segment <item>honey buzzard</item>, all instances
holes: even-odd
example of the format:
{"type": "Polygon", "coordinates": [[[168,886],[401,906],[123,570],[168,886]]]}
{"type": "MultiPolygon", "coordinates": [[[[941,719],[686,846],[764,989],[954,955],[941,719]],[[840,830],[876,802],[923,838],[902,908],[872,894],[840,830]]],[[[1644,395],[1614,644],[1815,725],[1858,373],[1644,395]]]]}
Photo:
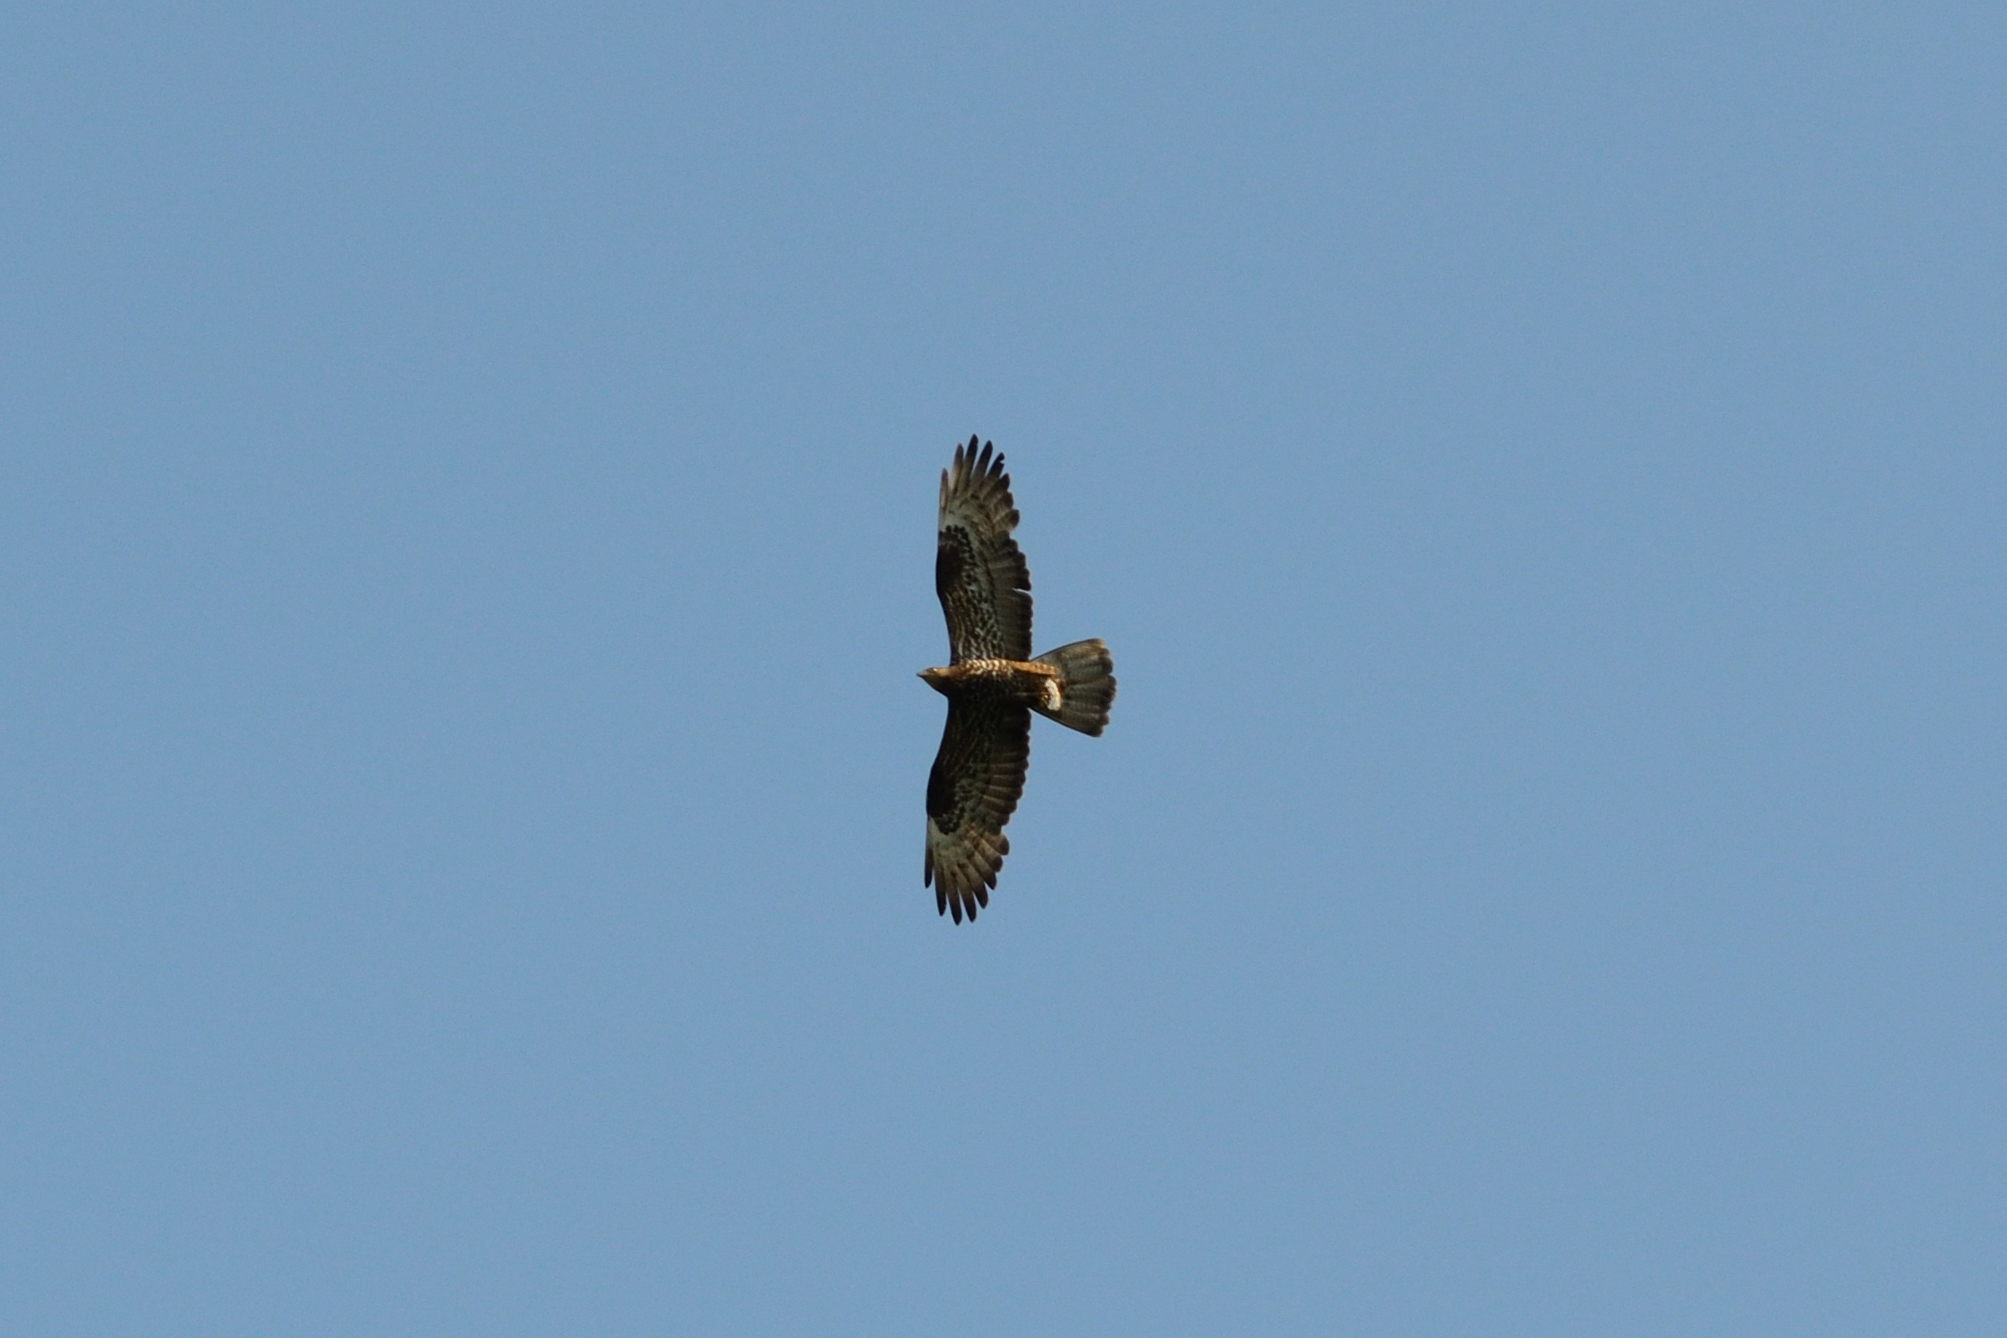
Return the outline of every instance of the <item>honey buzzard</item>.
{"type": "Polygon", "coordinates": [[[1117,688],[1110,655],[1100,639],[1076,642],[1031,659],[1031,585],[1024,558],[1011,535],[1018,522],[1002,454],[973,436],[941,477],[935,581],[950,635],[951,664],[918,675],[950,701],[944,735],[929,778],[924,882],[935,886],[939,912],[973,921],[994,886],[1009,844],[1002,830],[1017,806],[1027,769],[1032,710],[1084,734],[1101,735],[1117,688]]]}

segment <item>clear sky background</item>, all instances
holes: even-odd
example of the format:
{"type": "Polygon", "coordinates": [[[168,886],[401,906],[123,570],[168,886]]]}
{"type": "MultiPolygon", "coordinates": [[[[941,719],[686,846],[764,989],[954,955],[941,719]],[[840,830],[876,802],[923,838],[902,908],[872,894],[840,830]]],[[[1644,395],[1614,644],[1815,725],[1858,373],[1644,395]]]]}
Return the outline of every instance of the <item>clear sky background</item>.
{"type": "Polygon", "coordinates": [[[2007,244],[2007,11],[1988,5],[752,6],[16,6],[0,26],[0,1331],[40,1335],[1984,1334],[2007,1332],[2007,244]],[[920,885],[924,788],[944,705],[913,673],[947,655],[931,581],[937,473],[971,432],[1008,452],[1037,599],[1037,648],[1105,636],[1122,691],[1102,740],[1042,723],[992,911],[957,929],[920,885]]]}

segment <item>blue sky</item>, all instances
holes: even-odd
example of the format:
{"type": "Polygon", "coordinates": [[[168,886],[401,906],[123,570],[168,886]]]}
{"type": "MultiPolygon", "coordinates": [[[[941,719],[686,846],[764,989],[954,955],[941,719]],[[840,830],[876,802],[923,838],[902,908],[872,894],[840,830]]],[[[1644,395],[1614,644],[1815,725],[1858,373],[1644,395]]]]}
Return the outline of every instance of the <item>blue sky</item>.
{"type": "Polygon", "coordinates": [[[769,7],[220,5],[21,9],[0,23],[0,594],[0,1329],[29,1334],[1996,1334],[2007,1319],[2007,909],[2007,546],[2005,20],[1984,6],[769,7]],[[913,674],[947,653],[930,579],[937,472],[971,432],[1008,453],[1037,600],[1036,645],[1106,637],[1123,687],[1105,738],[1042,724],[992,911],[958,930],[920,885],[922,798],[943,706],[913,674]]]}

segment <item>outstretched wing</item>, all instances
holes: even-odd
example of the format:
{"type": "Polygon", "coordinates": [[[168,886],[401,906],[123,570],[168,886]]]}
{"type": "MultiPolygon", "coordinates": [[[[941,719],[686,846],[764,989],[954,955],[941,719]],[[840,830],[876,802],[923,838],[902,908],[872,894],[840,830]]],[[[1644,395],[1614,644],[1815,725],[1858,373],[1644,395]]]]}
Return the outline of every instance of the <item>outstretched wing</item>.
{"type": "Polygon", "coordinates": [[[1030,711],[1022,706],[951,699],[944,734],[928,783],[925,882],[935,885],[940,912],[952,912],[956,923],[976,917],[978,906],[985,906],[1009,847],[1002,830],[1020,799],[1028,764],[1030,711]]]}
{"type": "Polygon", "coordinates": [[[951,467],[943,472],[940,497],[936,576],[937,591],[946,615],[953,664],[973,659],[1027,660],[1030,656],[1032,609],[1028,569],[1011,533],[1018,521],[1001,454],[985,443],[978,456],[976,436],[965,446],[958,446],[951,467]]]}

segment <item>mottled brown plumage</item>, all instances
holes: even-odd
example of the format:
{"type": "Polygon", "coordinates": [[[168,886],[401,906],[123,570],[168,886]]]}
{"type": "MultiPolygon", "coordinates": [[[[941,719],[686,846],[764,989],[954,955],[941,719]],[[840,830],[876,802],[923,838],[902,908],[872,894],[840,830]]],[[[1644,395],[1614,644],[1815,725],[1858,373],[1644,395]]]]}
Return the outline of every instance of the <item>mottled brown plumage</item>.
{"type": "Polygon", "coordinates": [[[938,909],[959,923],[986,906],[1009,845],[1002,831],[1018,803],[1027,769],[1031,711],[1039,712],[1085,734],[1101,734],[1116,690],[1111,658],[1100,640],[1081,641],[1030,659],[1031,602],[1028,569],[1011,533],[1018,521],[1001,455],[973,436],[942,474],[935,580],[948,625],[952,663],[919,675],[950,699],[946,728],[928,783],[925,881],[936,888],[938,909]]]}

